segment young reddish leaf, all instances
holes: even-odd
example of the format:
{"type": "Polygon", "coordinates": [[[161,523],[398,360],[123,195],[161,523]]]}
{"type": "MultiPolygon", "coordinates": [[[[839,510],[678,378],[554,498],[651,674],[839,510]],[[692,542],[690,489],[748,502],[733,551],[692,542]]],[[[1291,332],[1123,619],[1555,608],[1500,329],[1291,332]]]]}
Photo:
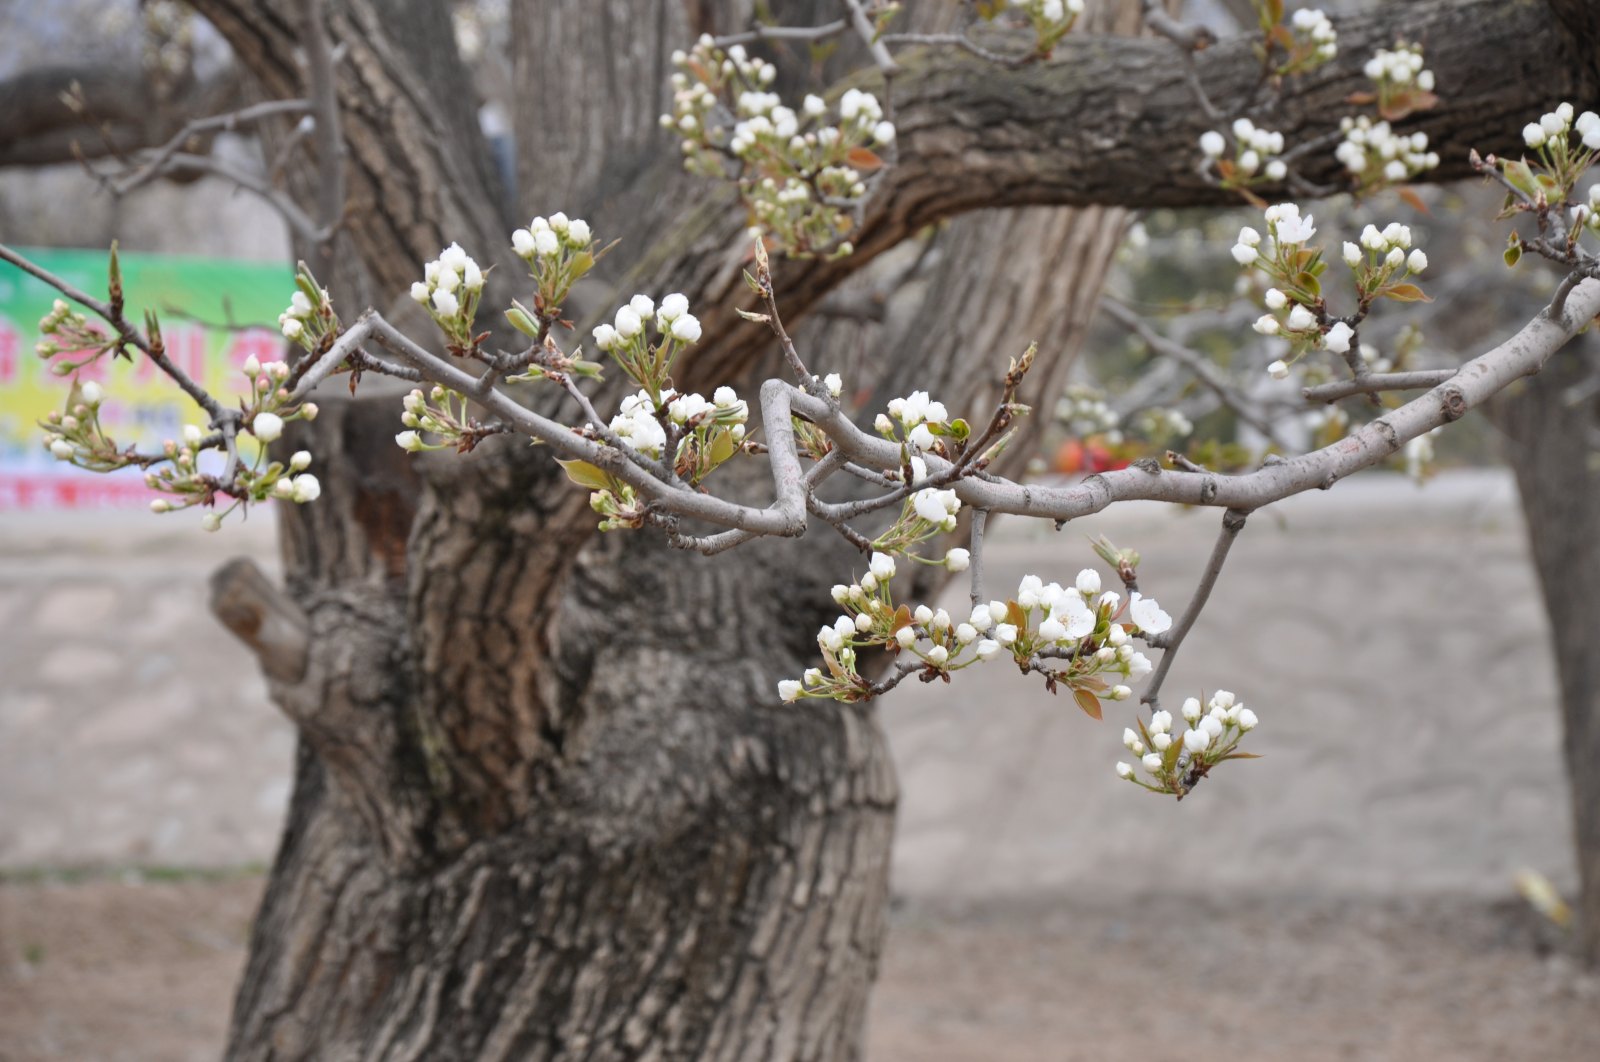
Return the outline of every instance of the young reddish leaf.
{"type": "Polygon", "coordinates": [[[891,635],[906,627],[913,625],[913,614],[907,605],[903,604],[897,610],[891,628],[891,635]]]}
{"type": "Polygon", "coordinates": [[[883,160],[868,148],[858,146],[850,150],[847,154],[847,160],[855,169],[867,171],[879,169],[884,165],[883,160]]]}
{"type": "Polygon", "coordinates": [[[1385,291],[1384,295],[1397,301],[1408,302],[1432,302],[1431,298],[1424,293],[1416,284],[1399,284],[1385,291]]]}
{"type": "Polygon", "coordinates": [[[1425,215],[1432,215],[1430,210],[1414,189],[1407,187],[1400,187],[1397,191],[1401,199],[1417,211],[1425,215]]]}
{"type": "Polygon", "coordinates": [[[1102,720],[1103,716],[1100,700],[1090,691],[1083,689],[1073,689],[1074,700],[1082,710],[1093,719],[1102,720]]]}
{"type": "Polygon", "coordinates": [[[1220,758],[1218,762],[1225,760],[1240,759],[1251,759],[1262,758],[1261,754],[1242,752],[1232,752],[1220,758]]]}
{"type": "Polygon", "coordinates": [[[1027,629],[1027,622],[1026,615],[1020,605],[1015,601],[1007,601],[1007,621],[1017,627],[1019,632],[1027,629]]]}
{"type": "Polygon", "coordinates": [[[1371,92],[1358,92],[1350,94],[1346,99],[1346,102],[1355,106],[1365,106],[1376,102],[1377,96],[1371,92]]]}

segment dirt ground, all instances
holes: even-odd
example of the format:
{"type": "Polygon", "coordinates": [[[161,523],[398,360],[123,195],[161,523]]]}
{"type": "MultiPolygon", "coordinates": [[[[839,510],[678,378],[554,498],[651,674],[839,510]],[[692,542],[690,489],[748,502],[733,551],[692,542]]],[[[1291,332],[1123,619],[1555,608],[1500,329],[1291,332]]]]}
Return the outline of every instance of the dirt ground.
{"type": "MultiPolygon", "coordinates": [[[[897,911],[870,1021],[868,1058],[876,1062],[1050,1062],[1137,1059],[1330,1062],[1351,1060],[1485,1062],[1595,1059],[1594,1012],[1600,1001],[1600,977],[1580,973],[1550,929],[1523,907],[1472,900],[1351,901],[1325,897],[1234,894],[1204,897],[1048,897],[986,905],[910,904],[897,911]]],[[[9,1062],[182,1062],[217,1058],[250,917],[263,879],[253,876],[221,880],[150,883],[11,884],[0,887],[0,1057],[9,1062]]]]}
{"type": "MultiPolygon", "coordinates": [[[[1397,477],[1366,476],[1254,516],[1167,686],[1170,693],[1232,688],[1261,715],[1256,761],[1219,772],[1181,806],[1140,793],[1111,773],[1133,705],[1097,725],[1014,672],[994,667],[951,685],[898,690],[881,708],[903,789],[893,868],[898,907],[872,1014],[870,1060],[889,1060],[1567,1060],[1600,1060],[1600,986],[1565,954],[1571,941],[1514,898],[1513,874],[1531,868],[1571,891],[1570,823],[1543,617],[1510,484],[1502,473],[1445,475],[1422,492],[1397,477]]],[[[268,703],[252,661],[204,616],[205,573],[234,551],[269,560],[275,546],[265,520],[229,538],[138,516],[0,519],[0,1060],[180,1060],[217,1058],[247,930],[287,797],[293,734],[268,703]]],[[[1052,531],[1002,521],[986,554],[994,592],[1029,572],[1066,580],[1091,558],[1084,536],[1103,533],[1143,551],[1142,584],[1174,612],[1210,550],[1217,515],[1135,505],[1052,531]]]]}

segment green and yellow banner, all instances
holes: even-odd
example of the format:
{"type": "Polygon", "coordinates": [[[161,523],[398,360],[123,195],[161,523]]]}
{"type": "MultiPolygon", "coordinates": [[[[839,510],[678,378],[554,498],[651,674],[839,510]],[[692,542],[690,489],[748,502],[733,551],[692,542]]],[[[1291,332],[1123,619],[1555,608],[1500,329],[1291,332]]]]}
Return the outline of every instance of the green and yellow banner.
{"type": "MultiPolygon", "coordinates": [[[[251,355],[263,362],[284,358],[286,346],[275,325],[294,288],[290,265],[123,252],[120,258],[129,321],[142,322],[146,309],[157,312],[169,357],[227,405],[248,386],[240,367],[251,355]]],[[[147,503],[152,496],[136,469],[102,475],[75,469],[56,461],[44,447],[38,422],[64,404],[72,378],[54,375],[51,363],[68,359],[67,354],[48,359],[37,356],[38,323],[60,296],[56,290],[5,262],[0,262],[0,510],[120,507],[147,503]]],[[[106,356],[78,371],[78,379],[98,381],[107,394],[101,421],[117,444],[159,449],[163,440],[177,438],[184,423],[204,424],[204,416],[169,379],[136,354],[133,363],[106,356]]],[[[95,298],[106,296],[108,253],[98,251],[18,249],[30,260],[95,298]]]]}

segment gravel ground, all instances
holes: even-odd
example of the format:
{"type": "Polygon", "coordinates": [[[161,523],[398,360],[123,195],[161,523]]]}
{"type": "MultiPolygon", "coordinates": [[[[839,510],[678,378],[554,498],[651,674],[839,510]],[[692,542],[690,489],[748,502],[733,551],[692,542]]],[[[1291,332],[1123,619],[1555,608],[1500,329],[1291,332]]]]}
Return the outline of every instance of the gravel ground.
{"type": "MultiPolygon", "coordinates": [[[[1107,1059],[1428,1062],[1576,1062],[1597,1057],[1592,1015],[1600,1001],[1600,978],[1580,973],[1554,932],[1523,907],[1455,897],[1378,901],[1274,893],[1265,895],[1104,897],[1045,895],[979,904],[915,903],[897,911],[870,1021],[868,1058],[878,1062],[1100,1062],[1107,1059]]],[[[216,1058],[225,1033],[227,1011],[261,877],[155,883],[8,884],[0,887],[0,1057],[9,1062],[183,1062],[216,1058]]]]}
{"type": "MultiPolygon", "coordinates": [[[[1569,822],[1544,621],[1509,480],[1497,472],[1445,475],[1421,492],[1397,477],[1366,476],[1254,516],[1168,684],[1169,696],[1229,687],[1261,715],[1251,741],[1266,758],[1221,770],[1181,806],[1141,793],[1112,775],[1130,705],[1097,723],[998,664],[945,686],[902,688],[882,706],[904,789],[894,868],[899,907],[873,1015],[872,1059],[1584,1059],[1600,1057],[1600,1038],[1583,1031],[1596,1008],[1595,986],[1563,954],[1568,940],[1513,900],[1512,874],[1531,868],[1572,889],[1569,822]]],[[[251,660],[203,614],[205,573],[234,551],[272,557],[270,520],[216,537],[142,515],[6,516],[0,530],[0,930],[0,1060],[215,1058],[246,931],[288,793],[292,733],[270,706],[251,660]],[[124,871],[141,867],[146,881],[198,866],[221,876],[127,885],[124,871]]],[[[1092,557],[1082,536],[1104,533],[1143,552],[1142,586],[1176,614],[1210,548],[1218,516],[1135,504],[1052,531],[1001,522],[987,557],[991,592],[1013,586],[1024,571],[1067,580],[1092,557]]]]}

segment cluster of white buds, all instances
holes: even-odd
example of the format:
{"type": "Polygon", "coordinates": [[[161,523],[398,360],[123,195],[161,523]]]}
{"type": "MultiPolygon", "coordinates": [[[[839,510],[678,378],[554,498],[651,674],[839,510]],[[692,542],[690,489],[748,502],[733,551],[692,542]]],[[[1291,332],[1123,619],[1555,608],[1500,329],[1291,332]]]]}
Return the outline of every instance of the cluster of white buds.
{"type": "Polygon", "coordinates": [[[288,463],[267,460],[267,445],[281,438],[288,421],[314,421],[319,409],[312,403],[293,404],[285,385],[292,371],[284,361],[261,362],[252,355],[241,368],[250,383],[250,399],[240,402],[241,429],[259,443],[253,454],[242,453],[232,481],[226,483],[198,468],[199,452],[224,447],[223,435],[194,424],[184,424],[178,440],[164,441],[162,467],[145,474],[145,485],[169,496],[151,501],[151,512],[162,513],[200,506],[214,507],[201,518],[204,530],[219,531],[225,518],[243,505],[271,500],[308,503],[319,499],[322,485],[315,475],[305,471],[313,461],[309,451],[296,451],[288,463]],[[234,499],[225,510],[215,510],[220,495],[234,499]]]}
{"type": "Polygon", "coordinates": [[[1364,74],[1375,83],[1375,94],[1352,94],[1351,103],[1375,102],[1380,116],[1386,120],[1397,121],[1415,112],[1429,109],[1436,105],[1438,99],[1434,96],[1435,76],[1431,70],[1425,69],[1421,45],[1401,43],[1394,49],[1377,49],[1373,57],[1364,65],[1364,74]]]}
{"type": "Polygon", "coordinates": [[[1427,134],[1419,131],[1408,135],[1396,134],[1387,121],[1374,122],[1366,116],[1344,118],[1341,122],[1343,139],[1335,151],[1336,157],[1355,178],[1358,192],[1369,192],[1381,186],[1400,183],[1438,166],[1440,161],[1438,154],[1428,150],[1429,140],[1427,134]]]}
{"type": "Polygon", "coordinates": [[[1397,88],[1413,86],[1425,92],[1432,92],[1435,87],[1435,78],[1432,70],[1426,69],[1421,45],[1401,43],[1394,49],[1376,49],[1373,57],[1366,62],[1363,69],[1365,76],[1382,87],[1386,86],[1397,88]]]}
{"type": "MultiPolygon", "coordinates": [[[[1356,341],[1355,325],[1360,317],[1342,320],[1330,315],[1323,300],[1320,279],[1327,267],[1320,248],[1305,246],[1315,233],[1312,217],[1300,215],[1298,205],[1286,202],[1266,209],[1267,237],[1245,226],[1231,254],[1239,264],[1266,272],[1274,284],[1263,295],[1268,312],[1252,325],[1259,334],[1284,337],[1291,342],[1290,359],[1274,361],[1267,370],[1274,378],[1285,378],[1292,362],[1308,351],[1319,348],[1346,355],[1356,341]]],[[[1362,311],[1377,297],[1403,301],[1423,301],[1428,297],[1409,279],[1427,268],[1427,255],[1419,249],[1407,253],[1412,239],[1409,227],[1395,223],[1380,231],[1370,224],[1362,236],[1362,246],[1345,242],[1342,256],[1354,273],[1362,311]]]]}
{"type": "Polygon", "coordinates": [[[413,389],[402,400],[402,423],[406,429],[395,436],[395,442],[400,448],[412,453],[453,448],[460,452],[470,451],[481,439],[494,431],[472,417],[468,399],[463,395],[435,384],[426,394],[420,389],[413,389]],[[439,443],[430,443],[422,436],[424,431],[439,437],[439,443]]]}
{"type": "Polygon", "coordinates": [[[51,411],[41,425],[45,430],[43,445],[56,459],[93,471],[111,471],[125,466],[128,462],[116,445],[103,431],[99,420],[100,408],[106,395],[98,383],[86,381],[76,383],[69,395],[65,411],[51,411]]]}
{"type": "Polygon", "coordinates": [[[1285,139],[1282,133],[1259,128],[1246,117],[1233,121],[1231,128],[1234,146],[1232,159],[1224,158],[1228,151],[1228,138],[1221,132],[1212,129],[1201,136],[1200,145],[1207,169],[1216,171],[1222,188],[1240,188],[1265,183],[1276,183],[1284,180],[1288,172],[1287,165],[1280,157],[1285,149],[1285,139]]]}
{"type": "Polygon", "coordinates": [[[1160,407],[1150,407],[1141,411],[1133,421],[1134,430],[1157,446],[1188,437],[1195,430],[1191,420],[1179,410],[1160,407]]]}
{"type": "Polygon", "coordinates": [[[1310,215],[1301,216],[1298,206],[1292,203],[1284,203],[1266,208],[1267,235],[1265,240],[1260,232],[1249,226],[1242,227],[1238,238],[1230,254],[1240,266],[1261,268],[1270,273],[1285,255],[1297,255],[1304,249],[1303,245],[1315,235],[1314,218],[1310,215]]]}
{"type": "Polygon", "coordinates": [[[673,111],[661,117],[661,125],[679,135],[687,169],[706,176],[736,179],[756,220],[794,254],[849,253],[842,238],[851,226],[849,212],[868,192],[864,176],[884,163],[870,148],[892,145],[897,133],[876,96],[858,89],[847,90],[838,101],[837,120],[830,121],[829,106],[820,96],[808,95],[796,110],[767,88],[777,75],[772,64],[749,54],[741,44],[722,51],[709,36],[703,36],[689,52],[674,52],[673,111]]]}
{"type": "Polygon", "coordinates": [[[339,326],[328,291],[319,285],[303,262],[298,265],[296,275],[296,291],[292,294],[290,306],[279,315],[278,322],[283,336],[311,353],[317,352],[339,332],[339,326]]]}
{"type": "Polygon", "coordinates": [[[52,364],[51,373],[60,376],[69,375],[93,361],[112,347],[114,342],[99,325],[90,321],[83,313],[73,310],[69,304],[60,299],[55,299],[51,310],[39,321],[39,331],[43,337],[36,344],[36,353],[42,358],[52,358],[59,354],[86,355],[82,357],[63,359],[52,364]]]}
{"type": "Polygon", "coordinates": [[[1026,15],[1037,39],[1037,51],[1041,54],[1048,56],[1059,42],[1072,28],[1085,9],[1085,0],[1009,0],[1009,7],[1026,15]]]}
{"type": "Polygon", "coordinates": [[[474,346],[473,323],[485,280],[485,274],[457,243],[453,243],[436,258],[424,266],[424,280],[413,283],[410,290],[411,298],[424,307],[448,338],[453,348],[465,350],[474,346]]]}
{"type": "Polygon", "coordinates": [[[1250,754],[1236,751],[1241,738],[1259,725],[1255,712],[1236,701],[1234,693],[1219,689],[1203,707],[1197,698],[1187,698],[1180,714],[1189,727],[1181,736],[1175,733],[1172,714],[1164,710],[1153,711],[1149,722],[1139,721],[1137,730],[1126,728],[1123,735],[1124,746],[1138,758],[1138,766],[1122,761],[1115,766],[1118,776],[1155,792],[1183,797],[1212,769],[1224,760],[1255,758],[1250,754]]]}
{"type": "Polygon", "coordinates": [[[1580,139],[1584,147],[1591,151],[1600,150],[1600,118],[1594,111],[1587,111],[1574,118],[1575,109],[1571,103],[1563,102],[1555,111],[1544,114],[1537,123],[1530,123],[1522,129],[1526,146],[1536,150],[1554,147],[1558,142],[1564,145],[1569,135],[1574,134],[1580,139]]]}
{"type": "MultiPolygon", "coordinates": [[[[1024,672],[1043,672],[1052,691],[1061,683],[1070,687],[1079,706],[1098,719],[1100,700],[1121,701],[1132,697],[1131,687],[1108,678],[1141,679],[1153,670],[1147,658],[1133,647],[1132,637],[1157,635],[1171,628],[1171,617],[1154,601],[1134,592],[1125,606],[1118,592],[1102,593],[1099,572],[1085,568],[1070,588],[1029,575],[1021,580],[1015,598],[976,605],[964,622],[940,608],[896,606],[889,587],[897,568],[893,556],[875,551],[866,574],[855,584],[834,586],[831,594],[844,613],[817,633],[826,667],[778,684],[784,701],[813,697],[850,701],[866,699],[880,692],[856,671],[858,649],[875,646],[916,657],[918,669],[931,678],[1004,656],[1013,659],[1024,672]]],[[[949,567],[965,568],[968,558],[963,550],[959,559],[946,560],[949,567]]]]}
{"type": "Polygon", "coordinates": [[[709,401],[698,393],[681,394],[669,388],[660,392],[659,403],[644,389],[623,400],[618,415],[610,422],[610,429],[629,447],[654,458],[661,457],[668,442],[668,423],[679,438],[674,457],[675,470],[692,484],[697,484],[707,474],[738,451],[745,437],[749,406],[737,397],[732,388],[720,387],[709,401]]]}
{"type": "MultiPolygon", "coordinates": [[[[573,285],[594,267],[600,256],[594,252],[594,237],[590,225],[583,219],[570,219],[561,211],[547,217],[534,217],[527,227],[515,230],[512,235],[512,249],[528,265],[538,293],[536,304],[537,315],[552,321],[559,317],[560,308],[573,285]]],[[[514,324],[532,338],[537,338],[539,329],[532,315],[518,305],[521,319],[508,313],[514,324]]]]}
{"type": "MultiPolygon", "coordinates": [[[[902,504],[902,511],[897,521],[872,542],[872,549],[889,554],[898,554],[920,563],[943,565],[953,571],[966,570],[970,555],[963,549],[949,551],[942,561],[925,558],[910,551],[914,546],[955,530],[962,504],[955,490],[927,485],[909,495],[902,504]]],[[[925,460],[913,453],[908,459],[911,486],[927,483],[928,473],[925,460]]]]}
{"type": "MultiPolygon", "coordinates": [[[[1304,8],[1293,13],[1289,23],[1295,42],[1310,53],[1308,57],[1317,63],[1329,61],[1337,56],[1337,33],[1328,15],[1320,9],[1304,8]]],[[[1306,64],[1297,69],[1309,69],[1306,64]]]]}
{"type": "Polygon", "coordinates": [[[1421,301],[1427,299],[1421,289],[1408,281],[1428,269],[1429,261],[1425,251],[1412,246],[1412,234],[1409,226],[1394,221],[1380,230],[1376,225],[1368,224],[1359,236],[1359,245],[1346,241],[1343,246],[1342,257],[1353,272],[1358,291],[1364,299],[1386,297],[1400,301],[1421,301]]]}
{"type": "Polygon", "coordinates": [[[1068,385],[1064,394],[1057,402],[1055,409],[1056,419],[1065,425],[1072,434],[1081,437],[1104,433],[1114,433],[1120,427],[1120,417],[1105,400],[1105,392],[1097,388],[1083,384],[1068,385]]]}
{"type": "MultiPolygon", "coordinates": [[[[629,447],[650,457],[659,458],[666,446],[667,435],[656,405],[649,392],[642,390],[622,400],[619,413],[610,422],[609,429],[629,447]]],[[[669,389],[661,392],[662,399],[670,401],[676,394],[669,389]]]]}
{"type": "Polygon", "coordinates": [[[650,297],[639,293],[616,311],[612,325],[602,324],[593,329],[593,337],[598,348],[610,355],[632,380],[658,397],[670,380],[673,363],[683,349],[699,340],[702,333],[701,323],[689,310],[688,299],[679,292],[665,296],[658,308],[650,297]],[[647,322],[653,322],[658,339],[652,343],[647,322]]]}
{"type": "Polygon", "coordinates": [[[1574,226],[1578,228],[1587,228],[1593,232],[1600,233],[1600,182],[1588,188],[1587,202],[1572,207],[1571,212],[1574,226]]]}
{"type": "MultiPolygon", "coordinates": [[[[1507,197],[1505,217],[1520,212],[1537,213],[1540,231],[1550,235],[1551,223],[1546,211],[1553,207],[1570,214],[1574,230],[1567,235],[1574,242],[1585,228],[1600,232],[1594,213],[1600,208],[1600,197],[1592,188],[1586,202],[1578,201],[1577,184],[1600,157],[1600,116],[1593,111],[1578,112],[1570,102],[1564,102],[1523,128],[1523,139],[1534,155],[1517,159],[1497,158],[1494,163],[1502,170],[1504,183],[1514,191],[1507,197]]],[[[1504,258],[1508,266],[1517,264],[1524,247],[1519,233],[1513,230],[1504,258]]]]}
{"type": "MultiPolygon", "coordinates": [[[[1103,675],[1115,673],[1135,682],[1151,672],[1150,661],[1133,647],[1130,631],[1152,636],[1170,630],[1171,618],[1154,600],[1133,592],[1125,606],[1117,591],[1101,592],[1100,575],[1093,569],[1082,570],[1071,588],[1045,582],[1037,575],[1024,575],[1013,599],[976,605],[968,622],[980,633],[996,642],[1022,667],[1038,666],[1040,659],[1063,660],[1067,666],[1053,678],[1100,695],[1105,691],[1103,675]]],[[[1109,699],[1122,700],[1130,694],[1113,688],[1109,699]]]]}
{"type": "Polygon", "coordinates": [[[901,435],[913,452],[934,450],[938,443],[938,436],[965,433],[954,426],[966,427],[963,421],[952,422],[944,403],[930,399],[927,391],[914,391],[907,397],[891,399],[887,405],[887,415],[879,414],[875,421],[875,429],[887,438],[894,439],[901,435]]]}

